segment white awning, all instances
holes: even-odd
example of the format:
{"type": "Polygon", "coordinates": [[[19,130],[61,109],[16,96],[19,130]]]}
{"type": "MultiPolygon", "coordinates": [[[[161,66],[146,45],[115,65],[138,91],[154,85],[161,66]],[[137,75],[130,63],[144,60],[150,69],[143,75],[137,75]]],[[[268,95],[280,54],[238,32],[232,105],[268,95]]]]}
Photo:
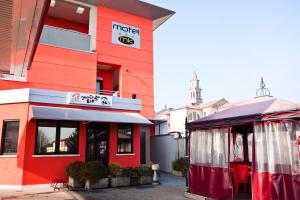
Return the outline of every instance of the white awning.
{"type": "Polygon", "coordinates": [[[58,120],[81,121],[85,121],[90,122],[88,121],[99,122],[113,122],[122,123],[143,124],[153,124],[147,119],[138,113],[124,112],[104,111],[92,110],[88,110],[69,108],[48,107],[42,106],[30,106],[30,119],[39,119],[58,120]]]}

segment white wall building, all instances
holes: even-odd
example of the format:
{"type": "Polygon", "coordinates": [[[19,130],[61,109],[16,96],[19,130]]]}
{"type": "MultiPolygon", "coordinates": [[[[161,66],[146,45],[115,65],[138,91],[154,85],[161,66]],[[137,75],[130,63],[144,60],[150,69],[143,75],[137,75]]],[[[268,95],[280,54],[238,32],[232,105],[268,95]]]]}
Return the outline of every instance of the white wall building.
{"type": "Polygon", "coordinates": [[[203,102],[201,93],[202,91],[199,84],[199,80],[196,73],[194,72],[190,81],[190,84],[188,92],[189,96],[189,104],[181,107],[175,108],[170,108],[164,107],[166,108],[158,112],[157,111],[155,118],[160,119],[166,120],[167,121],[156,126],[155,133],[156,135],[160,135],[175,132],[180,132],[183,137],[185,134],[185,121],[186,117],[189,122],[192,121],[197,120],[202,117],[212,114],[220,110],[224,105],[228,103],[227,99],[222,98],[215,100],[207,102],[203,102]]]}

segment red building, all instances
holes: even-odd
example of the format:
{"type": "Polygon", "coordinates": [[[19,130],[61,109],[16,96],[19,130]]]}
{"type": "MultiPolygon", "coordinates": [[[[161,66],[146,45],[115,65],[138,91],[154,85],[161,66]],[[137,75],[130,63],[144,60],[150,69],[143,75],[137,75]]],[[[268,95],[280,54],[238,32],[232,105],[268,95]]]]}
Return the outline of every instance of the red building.
{"type": "Polygon", "coordinates": [[[19,188],[23,186],[38,184],[48,184],[55,180],[66,180],[64,170],[68,164],[76,160],[86,161],[95,160],[100,160],[106,163],[116,162],[124,166],[137,166],[150,162],[149,142],[151,125],[149,119],[153,117],[154,112],[153,87],[153,31],[175,13],[169,10],[136,0],[103,1],[91,0],[80,1],[70,0],[52,0],[46,17],[38,46],[31,66],[26,68],[20,73],[10,69],[10,73],[1,73],[0,78],[0,129],[2,130],[0,140],[0,187],[11,188],[19,188]]]}

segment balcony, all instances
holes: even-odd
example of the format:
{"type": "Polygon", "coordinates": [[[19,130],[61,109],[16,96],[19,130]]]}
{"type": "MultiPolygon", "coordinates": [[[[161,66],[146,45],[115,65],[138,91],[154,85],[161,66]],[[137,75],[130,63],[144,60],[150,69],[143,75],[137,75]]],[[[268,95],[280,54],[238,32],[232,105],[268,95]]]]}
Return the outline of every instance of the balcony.
{"type": "Polygon", "coordinates": [[[91,49],[90,47],[91,37],[90,35],[75,31],[60,28],[46,25],[44,25],[42,33],[40,39],[40,43],[43,44],[49,45],[66,48],[75,50],[84,51],[90,51],[91,49]]]}
{"type": "Polygon", "coordinates": [[[105,90],[101,90],[96,92],[98,93],[96,94],[111,96],[120,97],[120,95],[119,91],[115,91],[105,90]]]}

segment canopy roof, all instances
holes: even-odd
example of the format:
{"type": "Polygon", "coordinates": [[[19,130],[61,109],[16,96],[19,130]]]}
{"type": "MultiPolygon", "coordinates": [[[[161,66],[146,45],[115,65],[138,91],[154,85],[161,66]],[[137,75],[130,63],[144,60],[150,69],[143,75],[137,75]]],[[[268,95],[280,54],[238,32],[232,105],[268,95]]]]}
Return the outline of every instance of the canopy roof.
{"type": "Polygon", "coordinates": [[[30,119],[37,119],[60,120],[83,121],[89,122],[93,121],[94,122],[109,122],[124,123],[141,124],[148,125],[152,124],[151,122],[141,115],[139,113],[123,112],[102,111],[96,110],[87,110],[71,108],[45,107],[47,106],[30,106],[30,119]]]}
{"type": "Polygon", "coordinates": [[[263,97],[258,97],[230,104],[222,108],[225,110],[220,111],[208,116],[202,118],[196,121],[194,121],[188,124],[189,127],[198,127],[217,126],[221,126],[227,124],[243,123],[256,121],[261,120],[263,116],[266,116],[272,114],[288,113],[292,112],[296,112],[300,114],[300,105],[289,101],[267,96],[263,97]]]}
{"type": "Polygon", "coordinates": [[[175,14],[175,12],[168,9],[163,8],[143,1],[137,0],[78,0],[85,3],[89,3],[95,5],[100,5],[114,9],[131,14],[144,18],[149,19],[153,21],[153,30],[157,29],[157,28],[170,18],[171,16],[175,14]]]}

